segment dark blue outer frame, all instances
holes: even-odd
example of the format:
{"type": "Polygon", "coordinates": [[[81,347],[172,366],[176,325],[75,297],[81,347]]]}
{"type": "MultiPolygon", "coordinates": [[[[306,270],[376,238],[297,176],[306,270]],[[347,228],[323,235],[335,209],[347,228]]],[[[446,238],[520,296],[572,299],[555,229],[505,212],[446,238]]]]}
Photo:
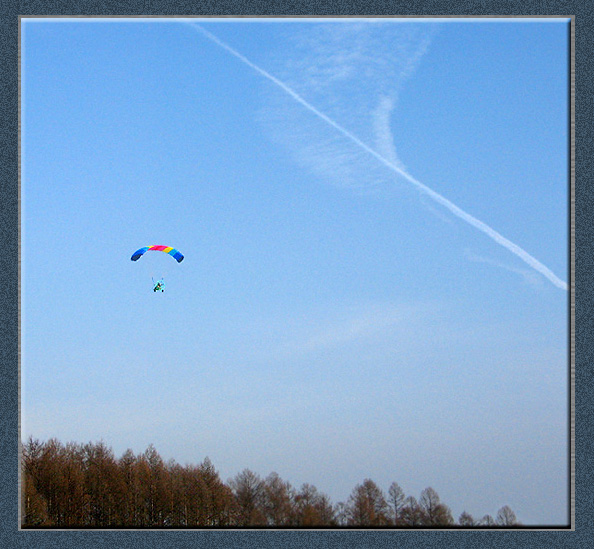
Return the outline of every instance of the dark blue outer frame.
{"type": "Polygon", "coordinates": [[[594,109],[592,82],[594,45],[592,35],[593,19],[590,2],[563,1],[418,1],[396,2],[372,0],[318,2],[307,0],[294,3],[274,1],[234,0],[191,2],[176,0],[154,1],[36,0],[22,2],[3,0],[0,7],[0,109],[1,113],[0,136],[0,231],[3,253],[0,257],[0,275],[5,282],[0,290],[0,324],[3,328],[0,358],[3,397],[0,401],[2,436],[0,440],[0,547],[69,548],[133,548],[238,547],[252,548],[285,547],[308,548],[368,547],[377,548],[410,547],[489,547],[510,549],[531,547],[590,548],[594,535],[592,531],[594,497],[592,487],[593,421],[592,362],[594,351],[589,334],[593,330],[594,292],[591,285],[593,266],[592,195],[592,152],[594,109]],[[18,414],[19,262],[18,111],[18,15],[303,15],[540,15],[575,16],[575,58],[576,80],[575,111],[575,224],[579,229],[575,235],[576,258],[575,285],[576,292],[575,329],[575,448],[576,454],[575,531],[363,531],[72,531],[18,531],[18,414]]]}

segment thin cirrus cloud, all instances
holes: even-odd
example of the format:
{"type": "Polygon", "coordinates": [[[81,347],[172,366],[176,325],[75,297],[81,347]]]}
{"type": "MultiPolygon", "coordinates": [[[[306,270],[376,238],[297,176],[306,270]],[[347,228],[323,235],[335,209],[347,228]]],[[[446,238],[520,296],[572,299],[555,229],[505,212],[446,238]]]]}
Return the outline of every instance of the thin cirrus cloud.
{"type": "Polygon", "coordinates": [[[519,275],[523,278],[525,282],[533,287],[540,287],[542,284],[542,280],[533,270],[514,267],[505,263],[486,257],[475,254],[468,249],[465,249],[464,254],[469,261],[491,265],[519,275]]]}
{"type": "Polygon", "coordinates": [[[389,349],[397,342],[406,342],[410,345],[417,341],[416,336],[422,332],[420,326],[430,318],[435,322],[435,318],[442,305],[435,303],[408,303],[362,302],[342,305],[332,309],[309,309],[307,315],[296,315],[290,318],[263,318],[250,324],[242,356],[248,356],[255,361],[268,362],[289,361],[306,357],[310,361],[314,361],[318,358],[338,354],[348,360],[348,356],[360,356],[354,349],[378,352],[389,349]]]}
{"type": "MultiPolygon", "coordinates": [[[[404,169],[378,152],[359,138],[350,130],[335,121],[336,113],[342,108],[339,102],[331,97],[327,115],[301,96],[296,85],[291,86],[264,70],[214,35],[199,25],[191,24],[192,28],[228,52],[281,89],[290,97],[326,123],[329,128],[340,134],[336,137],[326,136],[320,144],[310,143],[305,150],[305,157],[316,162],[316,170],[327,168],[332,169],[346,181],[353,181],[354,166],[372,157],[380,164],[406,180],[423,194],[444,207],[455,216],[469,224],[518,257],[560,289],[568,291],[568,284],[558,277],[547,267],[520,247],[486,224],[460,208],[450,201],[415,178],[404,169]],[[351,154],[342,148],[344,138],[357,150],[357,154],[351,154]],[[349,163],[339,163],[346,158],[352,159],[349,163]]],[[[390,63],[385,63],[380,55],[368,55],[360,40],[354,41],[348,54],[332,56],[325,55],[328,61],[314,70],[306,71],[306,89],[311,89],[311,102],[323,91],[324,80],[334,83],[350,76],[354,71],[346,65],[355,61],[363,67],[357,77],[371,80],[370,75],[377,68],[389,71],[390,63]],[[338,66],[332,69],[327,67],[335,64],[338,66]]],[[[415,63],[407,62],[397,70],[402,83],[402,76],[412,71],[415,63]]],[[[426,38],[421,47],[416,49],[414,55],[408,59],[419,59],[428,43],[426,38]]],[[[300,147],[298,136],[293,132],[293,141],[300,147]]],[[[330,43],[337,39],[332,36],[323,38],[330,43]]],[[[374,87],[381,93],[384,89],[374,83],[374,87]]],[[[405,49],[406,40],[396,50],[405,49]]],[[[370,39],[370,43],[377,46],[378,42],[370,39]]],[[[312,40],[307,44],[311,48],[312,40]]],[[[396,155],[392,148],[392,156],[396,155]]],[[[353,32],[358,29],[349,29],[353,32]]]]}
{"type": "MultiPolygon", "coordinates": [[[[399,26],[377,22],[373,24],[320,24],[308,26],[298,34],[292,33],[287,37],[282,56],[274,71],[282,82],[334,121],[340,120],[343,127],[362,141],[372,144],[379,154],[401,169],[405,169],[397,154],[390,125],[392,115],[398,103],[398,94],[404,82],[412,74],[429,45],[435,26],[416,27],[409,25],[399,26]]],[[[260,119],[270,137],[292,153],[298,163],[321,178],[338,186],[369,191],[381,186],[394,184],[394,175],[365,150],[331,125],[323,124],[307,110],[296,108],[295,98],[270,87],[260,119]]]]}
{"type": "Polygon", "coordinates": [[[376,148],[381,155],[404,171],[407,169],[402,163],[398,157],[390,124],[391,119],[391,115],[394,109],[394,99],[388,96],[382,96],[377,107],[371,115],[374,133],[376,137],[376,148]]]}

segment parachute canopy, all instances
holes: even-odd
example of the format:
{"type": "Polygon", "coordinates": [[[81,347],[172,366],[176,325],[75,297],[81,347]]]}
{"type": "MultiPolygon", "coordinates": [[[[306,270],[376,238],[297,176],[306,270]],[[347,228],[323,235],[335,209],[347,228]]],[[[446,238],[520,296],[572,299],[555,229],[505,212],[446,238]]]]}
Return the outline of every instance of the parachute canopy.
{"type": "Polygon", "coordinates": [[[171,247],[164,246],[158,245],[153,245],[140,248],[132,255],[131,260],[136,262],[146,251],[160,251],[168,254],[174,257],[179,264],[185,257],[177,250],[171,247]]]}

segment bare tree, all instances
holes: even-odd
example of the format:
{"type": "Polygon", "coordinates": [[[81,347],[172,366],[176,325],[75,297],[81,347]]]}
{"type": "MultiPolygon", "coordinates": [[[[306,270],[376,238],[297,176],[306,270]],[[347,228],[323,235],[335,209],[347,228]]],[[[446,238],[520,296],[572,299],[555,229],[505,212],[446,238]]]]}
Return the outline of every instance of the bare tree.
{"type": "MultiPolygon", "coordinates": [[[[81,445],[73,443],[68,443],[64,449],[62,466],[63,470],[64,494],[65,500],[63,504],[64,515],[63,518],[63,524],[67,526],[84,526],[86,522],[86,515],[89,503],[89,497],[85,490],[85,468],[84,451],[81,445]]],[[[116,473],[112,468],[111,473],[116,473]]]]}
{"type": "Polygon", "coordinates": [[[207,524],[215,526],[224,525],[229,523],[233,498],[231,490],[222,483],[219,476],[210,459],[207,456],[199,468],[199,473],[206,489],[205,500],[205,504],[207,508],[207,524]]]}
{"type": "Polygon", "coordinates": [[[495,521],[491,515],[487,514],[480,519],[479,524],[479,525],[489,527],[495,526],[496,522],[495,521]]]}
{"type": "Polygon", "coordinates": [[[463,511],[458,520],[459,525],[464,526],[474,526],[475,524],[474,518],[470,514],[465,511],[463,511]]]}
{"type": "Polygon", "coordinates": [[[183,487],[183,468],[173,460],[169,460],[165,465],[166,474],[165,477],[165,490],[167,512],[166,510],[165,526],[180,525],[185,525],[185,511],[183,487]]]}
{"type": "Polygon", "coordinates": [[[47,511],[47,517],[46,524],[51,525],[61,525],[61,499],[60,497],[63,485],[62,481],[61,460],[62,447],[57,439],[49,439],[42,447],[38,457],[36,466],[37,476],[37,492],[44,498],[47,511]]]}
{"type": "Polygon", "coordinates": [[[496,524],[500,526],[515,526],[519,524],[517,520],[516,516],[512,509],[506,505],[499,509],[497,513],[496,524]]]}
{"type": "Polygon", "coordinates": [[[365,525],[372,526],[385,525],[389,522],[388,518],[389,508],[384,495],[380,488],[371,479],[366,479],[362,484],[355,487],[348,500],[347,505],[348,523],[354,525],[365,525]]]}
{"type": "Polygon", "coordinates": [[[423,511],[425,524],[431,526],[439,526],[450,525],[454,523],[449,507],[441,503],[438,494],[433,488],[429,487],[424,490],[421,494],[420,502],[420,506],[423,511]]]}
{"type": "Polygon", "coordinates": [[[47,501],[39,491],[41,487],[41,479],[40,460],[43,450],[43,445],[40,441],[30,437],[22,449],[22,474],[23,480],[22,487],[23,491],[22,496],[22,525],[44,526],[49,524],[49,518],[47,506],[47,501]]]}
{"type": "Polygon", "coordinates": [[[420,500],[419,503],[424,512],[427,525],[435,525],[437,507],[440,503],[440,499],[434,488],[428,487],[421,492],[420,500]]]}
{"type": "Polygon", "coordinates": [[[294,490],[288,482],[283,481],[276,472],[272,472],[265,480],[263,484],[263,505],[265,512],[267,524],[274,526],[282,526],[291,524],[295,520],[294,497],[294,490]]]}
{"type": "Polygon", "coordinates": [[[404,501],[400,513],[398,524],[408,526],[419,526],[424,524],[425,519],[423,510],[418,503],[414,496],[408,496],[404,501]]]}
{"type": "Polygon", "coordinates": [[[228,482],[237,501],[239,517],[238,515],[239,524],[244,526],[253,525],[266,525],[266,520],[263,508],[264,484],[260,477],[249,469],[245,469],[228,482]]]}
{"type": "Polygon", "coordinates": [[[339,526],[348,526],[348,512],[347,505],[343,502],[338,502],[334,507],[333,513],[335,518],[336,524],[339,526]]]}
{"type": "Polygon", "coordinates": [[[182,514],[184,522],[189,526],[201,526],[205,525],[207,520],[202,505],[206,498],[207,487],[201,475],[198,467],[193,465],[189,465],[180,470],[181,478],[181,482],[183,494],[181,499],[183,508],[182,514]]]}
{"type": "Polygon", "coordinates": [[[120,503],[120,519],[122,525],[139,525],[139,519],[140,483],[135,455],[131,449],[127,449],[118,461],[118,466],[121,478],[124,488],[124,495],[120,503]]]}
{"type": "Polygon", "coordinates": [[[85,464],[85,489],[89,499],[89,508],[88,512],[90,525],[101,527],[112,526],[118,524],[117,509],[117,504],[123,496],[124,487],[112,450],[102,442],[94,444],[90,443],[85,445],[82,450],[85,464]]]}
{"type": "Polygon", "coordinates": [[[165,467],[162,459],[152,444],[151,444],[139,459],[139,472],[140,482],[144,511],[144,521],[146,526],[163,526],[168,522],[167,515],[167,498],[165,489],[167,484],[165,467]]]}
{"type": "Polygon", "coordinates": [[[402,508],[405,497],[405,495],[402,489],[397,482],[392,482],[389,488],[388,495],[388,501],[391,506],[391,508],[393,515],[393,520],[394,524],[397,524],[401,508],[402,508]]]}
{"type": "Polygon", "coordinates": [[[335,519],[335,511],[327,495],[319,492],[315,486],[305,483],[295,495],[294,499],[295,501],[296,520],[297,525],[306,526],[332,525],[337,523],[335,519]]]}

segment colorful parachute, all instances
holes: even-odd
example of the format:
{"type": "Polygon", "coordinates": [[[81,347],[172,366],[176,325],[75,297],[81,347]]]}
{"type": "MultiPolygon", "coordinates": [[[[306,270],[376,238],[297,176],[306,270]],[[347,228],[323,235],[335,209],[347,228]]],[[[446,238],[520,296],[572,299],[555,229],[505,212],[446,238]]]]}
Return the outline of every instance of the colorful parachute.
{"type": "Polygon", "coordinates": [[[136,262],[146,251],[161,251],[167,253],[175,258],[179,264],[185,257],[177,250],[171,247],[164,246],[158,245],[153,245],[151,246],[147,246],[139,249],[132,255],[131,260],[136,262]]]}

